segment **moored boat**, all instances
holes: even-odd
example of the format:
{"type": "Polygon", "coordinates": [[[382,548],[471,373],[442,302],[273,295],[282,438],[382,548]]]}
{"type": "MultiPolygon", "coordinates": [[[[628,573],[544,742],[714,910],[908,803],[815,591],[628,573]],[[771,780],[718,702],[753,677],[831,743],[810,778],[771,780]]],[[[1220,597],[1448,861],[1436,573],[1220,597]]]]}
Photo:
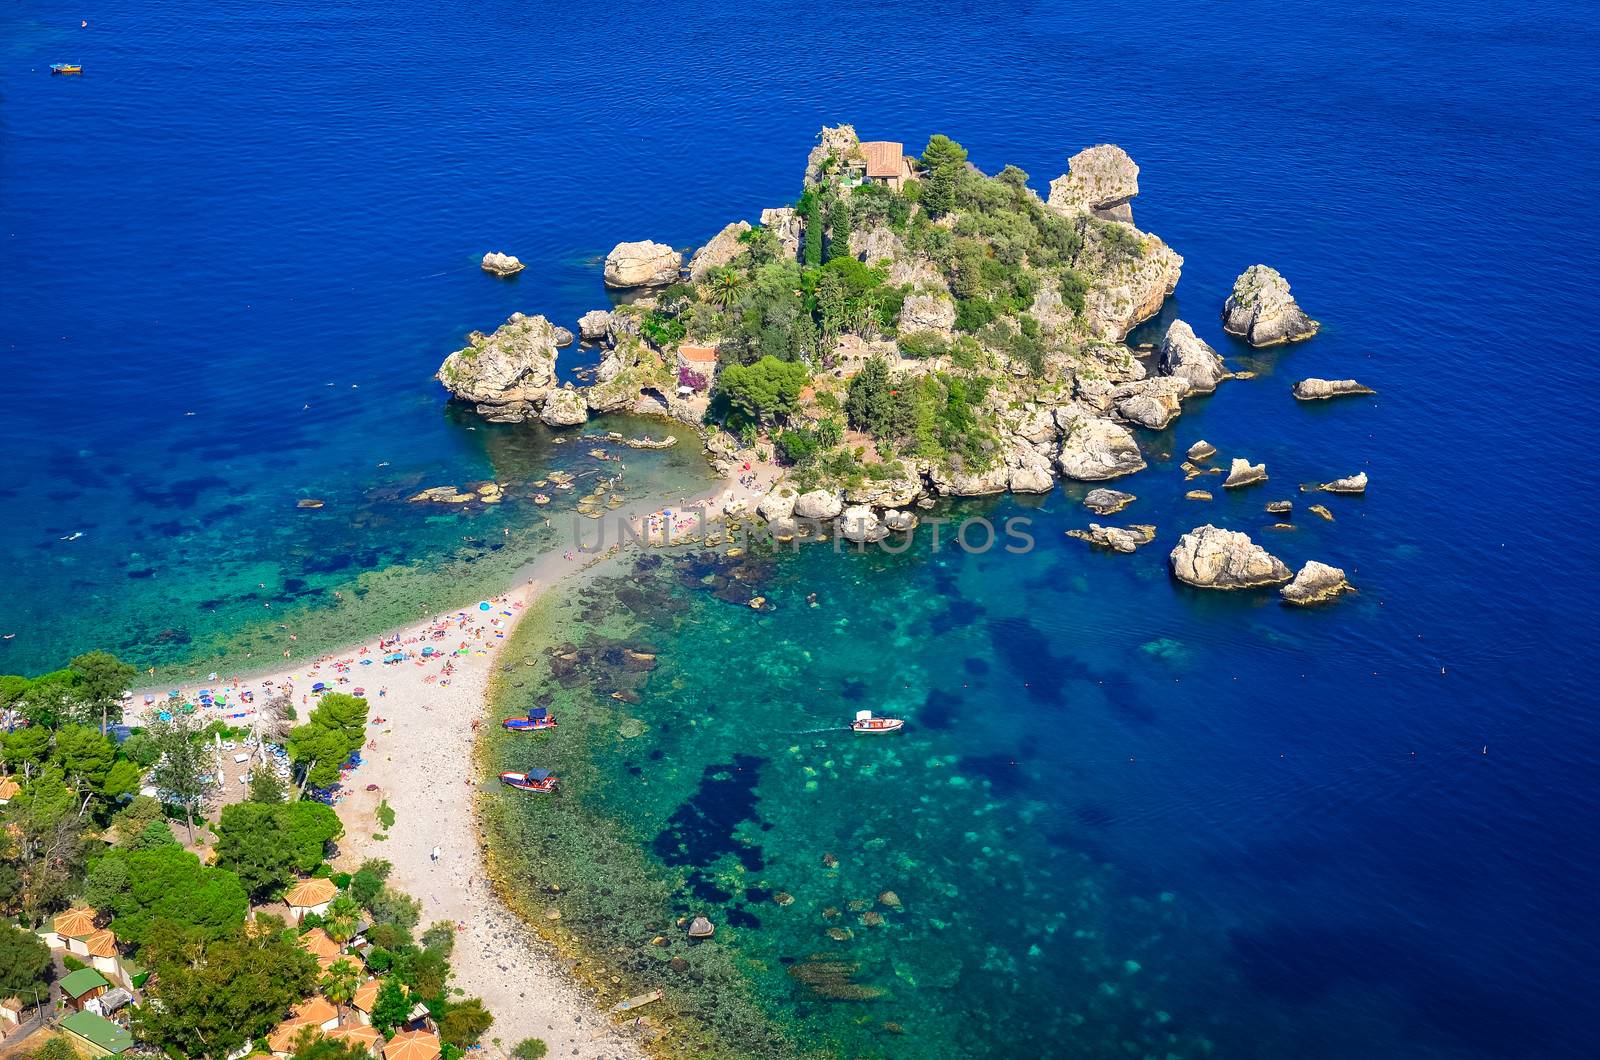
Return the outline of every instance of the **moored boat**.
{"type": "Polygon", "coordinates": [[[50,71],[53,75],[60,74],[82,74],[82,66],[77,64],[60,63],[50,64],[50,71]]]}
{"type": "Polygon", "coordinates": [[[886,734],[900,731],[904,725],[904,720],[895,718],[885,718],[875,717],[870,710],[862,710],[857,712],[856,718],[851,724],[851,728],[854,732],[864,734],[886,734]]]}
{"type": "Polygon", "coordinates": [[[554,718],[549,716],[546,708],[539,707],[529,710],[527,717],[515,717],[503,719],[503,729],[512,732],[534,732],[556,729],[556,722],[554,718]]]}
{"type": "Polygon", "coordinates": [[[556,790],[558,779],[550,774],[547,770],[536,769],[525,772],[501,772],[499,776],[503,784],[517,790],[538,793],[550,793],[556,790]]]}

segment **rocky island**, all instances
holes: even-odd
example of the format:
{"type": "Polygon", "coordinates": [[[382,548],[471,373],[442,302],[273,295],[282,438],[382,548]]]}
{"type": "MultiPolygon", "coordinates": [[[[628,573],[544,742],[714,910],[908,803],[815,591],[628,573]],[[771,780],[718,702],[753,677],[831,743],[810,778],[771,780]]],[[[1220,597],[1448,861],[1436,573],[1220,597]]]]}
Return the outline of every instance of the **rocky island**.
{"type": "MultiPolygon", "coordinates": [[[[938,134],[914,157],[897,141],[863,141],[849,124],[823,129],[806,160],[798,202],[729,223],[690,255],[652,239],[620,243],[604,258],[604,285],[631,292],[627,302],[583,314],[577,334],[603,353],[586,386],[558,385],[554,366],[563,332],[541,316],[515,315],[490,336],[475,332],[438,370],[446,389],[490,419],[576,427],[593,414],[625,411],[670,417],[698,429],[722,471],[768,456],[784,470],[769,494],[751,508],[779,537],[793,536],[799,521],[827,524],[847,541],[872,542],[918,525],[915,509],[938,498],[1048,492],[1059,479],[1102,484],[1146,469],[1145,434],[1170,429],[1190,401],[1238,375],[1187,320],[1174,320],[1144,358],[1124,341],[1133,327],[1156,314],[1179,282],[1183,259],[1158,237],[1133,225],[1139,168],[1121,147],[1104,144],[1079,151],[1042,197],[1014,165],[988,175],[970,163],[962,146],[938,134]]],[[[1303,340],[1317,331],[1276,270],[1256,264],[1239,277],[1223,309],[1223,329],[1256,347],[1303,340]]],[[[1181,581],[1231,588],[1287,582],[1290,572],[1262,550],[1207,531],[1187,536],[1227,560],[1213,573],[1193,549],[1174,568],[1181,581]]],[[[1081,536],[1117,551],[1131,551],[1155,532],[1093,525],[1081,536]]],[[[1223,486],[1231,490],[1267,480],[1265,467],[1234,456],[1223,486]]],[[[1308,380],[1294,391],[1299,399],[1365,391],[1352,381],[1308,380]]],[[[1217,448],[1199,439],[1188,446],[1187,478],[1221,472],[1199,467],[1217,448]]],[[[1096,489],[1089,506],[1101,515],[1117,511],[1132,495],[1096,489]]]]}

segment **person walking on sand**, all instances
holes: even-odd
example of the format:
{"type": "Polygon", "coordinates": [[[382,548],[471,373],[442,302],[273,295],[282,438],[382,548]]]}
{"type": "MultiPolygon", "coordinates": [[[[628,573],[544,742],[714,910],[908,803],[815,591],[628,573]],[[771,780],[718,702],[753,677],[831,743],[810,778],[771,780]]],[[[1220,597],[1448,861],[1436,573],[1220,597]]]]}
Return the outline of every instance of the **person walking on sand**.
{"type": "Polygon", "coordinates": [[[430,853],[430,861],[436,865],[440,859],[441,851],[439,847],[435,846],[430,853]]]}

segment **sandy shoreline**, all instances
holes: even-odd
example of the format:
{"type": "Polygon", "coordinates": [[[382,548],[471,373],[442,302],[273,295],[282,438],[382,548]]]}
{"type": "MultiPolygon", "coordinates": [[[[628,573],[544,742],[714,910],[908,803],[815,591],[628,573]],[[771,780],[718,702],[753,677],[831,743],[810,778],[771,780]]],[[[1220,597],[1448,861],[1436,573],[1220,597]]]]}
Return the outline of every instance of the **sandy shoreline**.
{"type": "MultiPolygon", "coordinates": [[[[361,766],[348,774],[337,809],[346,831],[335,867],[352,872],[365,858],[384,858],[394,866],[390,881],[422,903],[421,924],[444,921],[457,924],[453,985],[483,1000],[496,1019],[483,1044],[487,1056],[502,1056],[524,1037],[544,1038],[552,1056],[621,1060],[647,1056],[636,1035],[598,1008],[560,958],[494,895],[485,867],[475,801],[493,785],[475,774],[474,755],[477,734],[486,723],[488,690],[501,648],[540,593],[569,590],[618,563],[630,553],[609,539],[600,554],[579,552],[565,534],[564,542],[518,573],[516,584],[500,595],[399,630],[400,645],[380,648],[377,639],[263,671],[182,686],[188,698],[200,687],[229,690],[236,705],[241,690],[252,689],[259,704],[267,687],[293,686],[293,701],[302,718],[312,706],[309,689],[320,680],[336,691],[364,690],[370,704],[369,738],[361,766]],[[396,823],[383,840],[375,809],[382,798],[396,811],[396,823]],[[397,650],[408,654],[405,662],[385,664],[382,657],[397,650]],[[443,654],[421,657],[424,646],[443,654]]],[[[608,530],[615,533],[616,519],[635,521],[666,507],[678,512],[704,504],[708,512],[753,505],[770,485],[773,471],[763,466],[748,485],[736,476],[701,495],[628,506],[608,514],[608,530]]],[[[223,801],[238,801],[245,792],[239,777],[251,764],[235,764],[224,755],[223,801]]],[[[251,709],[237,705],[209,713],[218,717],[251,709]]],[[[248,717],[230,721],[247,727],[248,717]]]]}

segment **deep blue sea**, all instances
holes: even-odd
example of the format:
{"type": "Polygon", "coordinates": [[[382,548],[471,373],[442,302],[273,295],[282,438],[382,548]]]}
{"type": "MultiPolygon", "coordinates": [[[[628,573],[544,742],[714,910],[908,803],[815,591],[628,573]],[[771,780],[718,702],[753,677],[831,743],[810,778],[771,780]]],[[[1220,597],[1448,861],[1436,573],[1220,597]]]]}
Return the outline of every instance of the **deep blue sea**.
{"type": "MultiPolygon", "coordinates": [[[[374,628],[501,571],[498,551],[541,547],[531,507],[444,514],[403,502],[414,487],[492,478],[530,480],[568,457],[537,428],[488,428],[447,405],[431,374],[463,336],[521,310],[567,323],[605,302],[597,259],[621,239],[698,243],[725,223],[792,200],[818,126],[849,120],[867,138],[955,137],[987,171],[1020,164],[1041,189],[1082,146],[1115,141],[1143,167],[1134,219],[1186,257],[1178,293],[1144,338],[1178,315],[1258,379],[1227,384],[1147,443],[1153,468],[1126,483],[1142,500],[1119,519],[1157,523],[1159,542],[1133,557],[1094,555],[1060,531],[1087,521],[1071,490],[997,507],[1034,512],[1044,530],[1035,554],[895,561],[810,554],[779,565],[773,599],[796,606],[812,590],[838,615],[874,615],[845,632],[807,614],[763,641],[754,611],[729,616],[721,651],[840,637],[832,661],[879,636],[873,694],[901,685],[910,757],[969,754],[989,805],[1024,846],[1094,863],[1116,901],[1177,904],[1139,963],[1163,1013],[1206,1012],[1220,1054],[1249,1055],[1253,1030],[1280,1055],[1456,1058],[1596,1056],[1600,946],[1600,698],[1594,694],[1597,476],[1583,411],[1593,393],[1600,141],[1593,4],[1570,2],[991,4],[938,3],[605,5],[87,0],[70,6],[18,0],[0,12],[0,452],[0,671],[41,671],[96,645],[157,666],[271,645],[286,626],[374,628]],[[1346,567],[1361,593],[1317,612],[1286,612],[1273,597],[1204,597],[1171,584],[1164,555],[1176,533],[1209,520],[1250,531],[1293,565],[1313,557],[1346,567]],[[1324,330],[1309,343],[1254,356],[1222,335],[1217,314],[1235,275],[1258,260],[1277,267],[1324,330]],[[1200,437],[1269,465],[1269,485],[1206,505],[1185,501],[1174,454],[1200,437]],[[1297,484],[1363,470],[1371,491],[1274,537],[1259,507],[1297,484]],[[1288,397],[1290,382],[1311,376],[1360,378],[1379,396],[1306,408],[1288,397]],[[481,274],[476,259],[498,248],[530,265],[510,283],[481,274]],[[82,78],[49,77],[56,61],[82,62],[82,78]],[[950,724],[951,696],[979,723],[950,724]]],[[[1027,1013],[1061,1006],[1059,970],[1029,970],[1022,922],[996,935],[1016,951],[966,961],[975,996],[1009,983],[1018,1015],[986,1045],[932,1022],[882,1055],[1092,1055],[1071,1038],[1026,1042],[1027,1013]]],[[[789,693],[836,698],[861,673],[792,659],[789,693]]],[[[660,473],[694,480],[686,462],[665,456],[660,473]]]]}

